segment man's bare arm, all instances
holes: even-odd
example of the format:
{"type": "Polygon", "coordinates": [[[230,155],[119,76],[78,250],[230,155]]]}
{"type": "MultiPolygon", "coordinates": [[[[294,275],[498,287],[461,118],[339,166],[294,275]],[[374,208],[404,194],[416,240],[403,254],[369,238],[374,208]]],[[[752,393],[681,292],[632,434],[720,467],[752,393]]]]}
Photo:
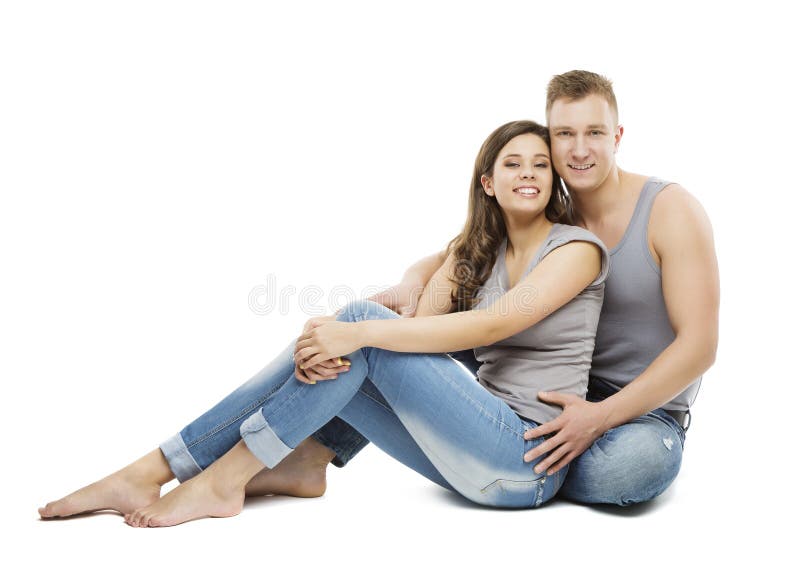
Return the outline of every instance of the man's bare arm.
{"type": "Polygon", "coordinates": [[[715,359],[718,337],[719,303],[719,274],[710,221],[699,202],[681,187],[674,184],[662,191],[654,208],[660,207],[654,217],[652,230],[654,246],[661,260],[662,286],[667,310],[676,338],[640,375],[619,392],[604,401],[608,414],[608,427],[614,427],[661,406],[679,394],[712,365],[715,359]]]}
{"type": "Polygon", "coordinates": [[[607,430],[620,425],[663,405],[681,392],[712,365],[715,359],[718,336],[719,274],[710,221],[699,202],[678,185],[671,185],[660,193],[654,206],[650,230],[656,252],[661,261],[662,285],[667,310],[676,338],[638,377],[618,392],[599,403],[591,403],[575,396],[555,393],[540,393],[540,399],[563,406],[564,410],[559,417],[526,433],[526,438],[531,439],[551,433],[555,435],[527,453],[524,458],[529,461],[550,452],[549,456],[536,466],[535,471],[552,473],[559,470],[584,451],[607,430]]]}

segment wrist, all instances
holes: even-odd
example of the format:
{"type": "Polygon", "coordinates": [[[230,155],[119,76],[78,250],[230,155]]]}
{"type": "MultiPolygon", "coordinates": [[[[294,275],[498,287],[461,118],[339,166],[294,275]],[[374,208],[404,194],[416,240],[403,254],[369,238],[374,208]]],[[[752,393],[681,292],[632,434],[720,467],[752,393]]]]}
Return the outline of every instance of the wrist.
{"type": "Polygon", "coordinates": [[[598,430],[601,435],[620,424],[614,420],[614,404],[611,397],[596,403],[598,409],[600,422],[598,430]]]}
{"type": "Polygon", "coordinates": [[[352,323],[355,331],[355,339],[360,348],[374,346],[372,338],[373,330],[371,327],[371,321],[367,320],[368,321],[361,321],[352,323]]]}

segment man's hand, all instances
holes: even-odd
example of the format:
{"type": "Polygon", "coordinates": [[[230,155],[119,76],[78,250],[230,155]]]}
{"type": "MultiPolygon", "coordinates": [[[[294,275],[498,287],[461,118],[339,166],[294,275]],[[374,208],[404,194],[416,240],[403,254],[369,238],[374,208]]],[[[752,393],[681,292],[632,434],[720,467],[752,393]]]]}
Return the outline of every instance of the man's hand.
{"type": "Polygon", "coordinates": [[[368,299],[384,306],[395,312],[404,318],[410,318],[415,316],[419,299],[424,289],[424,284],[421,288],[419,284],[410,282],[402,282],[368,298],[368,299]]]}
{"type": "Polygon", "coordinates": [[[552,451],[548,457],[538,463],[534,470],[537,474],[547,471],[548,476],[554,474],[591,446],[606,430],[606,413],[601,404],[589,402],[575,395],[552,392],[540,392],[538,396],[542,401],[563,406],[562,414],[553,420],[526,432],[525,439],[534,439],[554,432],[554,435],[524,455],[524,461],[529,462],[552,451]]]}
{"type": "MultiPolygon", "coordinates": [[[[339,373],[348,371],[350,364],[348,360],[337,357],[338,358],[328,360],[314,366],[306,370],[301,369],[295,364],[295,377],[302,382],[309,384],[315,384],[320,380],[331,380],[336,378],[339,373]]],[[[335,320],[335,314],[330,316],[314,317],[306,322],[303,329],[303,334],[307,334],[315,325],[323,322],[335,320]]]]}

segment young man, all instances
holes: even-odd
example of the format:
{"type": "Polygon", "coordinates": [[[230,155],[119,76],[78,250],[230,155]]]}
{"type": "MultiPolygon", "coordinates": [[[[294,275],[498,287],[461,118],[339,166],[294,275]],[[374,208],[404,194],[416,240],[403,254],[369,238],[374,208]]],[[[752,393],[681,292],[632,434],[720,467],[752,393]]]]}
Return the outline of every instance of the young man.
{"type": "MultiPolygon", "coordinates": [[[[535,470],[552,472],[572,463],[560,496],[580,502],[625,505],[650,500],[666,490],[680,469],[685,434],[690,418],[689,409],[698,391],[701,375],[714,363],[718,333],[719,278],[710,222],[699,202],[680,186],[619,169],[614,158],[623,134],[611,82],[596,73],[576,70],[554,77],[548,87],[546,112],[552,141],[551,156],[574,201],[576,222],[598,236],[608,246],[612,260],[596,341],[587,399],[552,393],[541,393],[540,399],[564,407],[560,417],[529,432],[528,438],[552,434],[545,442],[525,455],[527,460],[549,453],[535,470]]],[[[416,300],[409,293],[419,292],[444,258],[441,253],[422,260],[409,269],[400,285],[378,296],[378,301],[405,315],[412,316],[416,300]]],[[[314,437],[336,453],[341,466],[367,442],[340,420],[334,420],[314,437]]]]}

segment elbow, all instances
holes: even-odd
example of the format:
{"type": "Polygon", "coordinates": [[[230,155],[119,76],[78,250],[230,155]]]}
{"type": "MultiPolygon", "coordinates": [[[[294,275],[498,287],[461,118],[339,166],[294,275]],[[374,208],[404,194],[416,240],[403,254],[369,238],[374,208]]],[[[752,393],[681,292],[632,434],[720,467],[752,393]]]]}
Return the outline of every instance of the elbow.
{"type": "Polygon", "coordinates": [[[701,373],[706,372],[715,363],[718,343],[718,333],[716,331],[705,333],[691,340],[691,346],[694,350],[697,366],[701,373]]]}

